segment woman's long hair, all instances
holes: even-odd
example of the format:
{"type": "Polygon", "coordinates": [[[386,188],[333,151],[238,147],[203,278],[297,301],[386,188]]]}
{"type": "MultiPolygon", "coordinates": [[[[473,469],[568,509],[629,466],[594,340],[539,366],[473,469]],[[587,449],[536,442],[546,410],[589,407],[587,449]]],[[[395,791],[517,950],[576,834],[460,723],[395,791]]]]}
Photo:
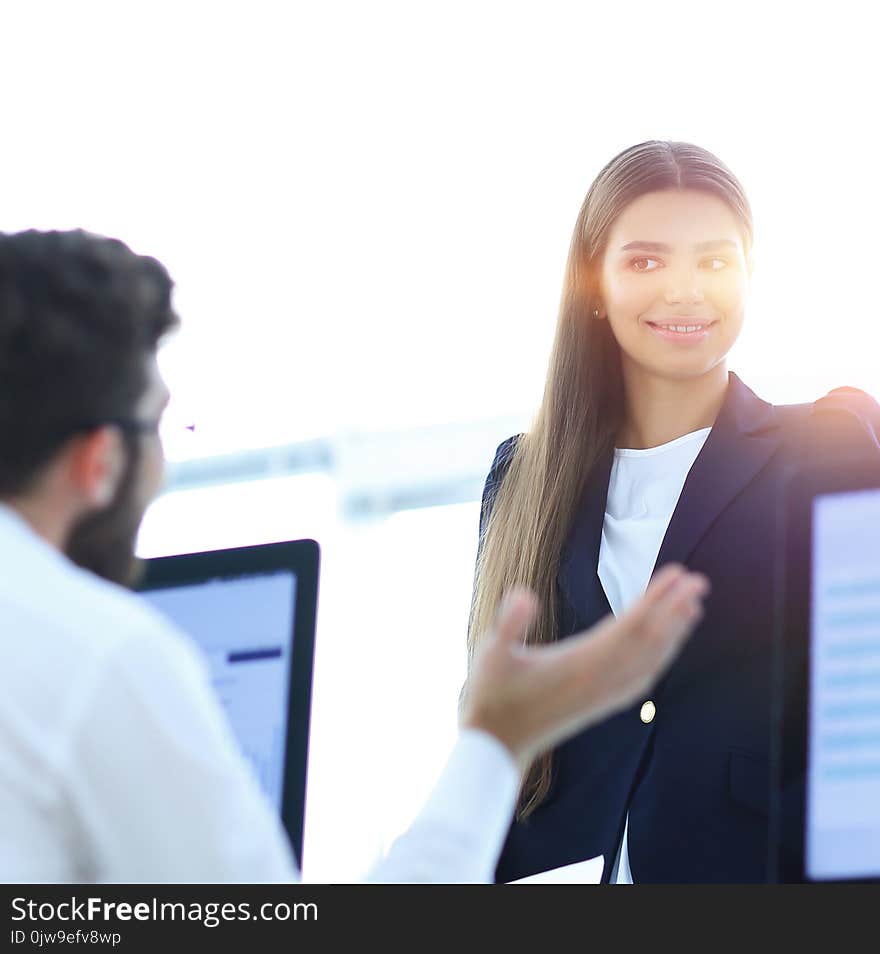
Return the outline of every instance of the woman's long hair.
{"type": "MultiPolygon", "coordinates": [[[[650,192],[689,189],[711,194],[725,201],[741,222],[747,252],[751,245],[753,228],[750,207],[741,185],[721,161],[701,147],[679,142],[649,141],[626,149],[605,166],[590,187],[575,224],[566,268],[559,314],[542,402],[530,430],[519,439],[499,489],[480,546],[468,637],[470,659],[488,628],[504,591],[519,583],[536,591],[542,607],[526,638],[529,645],[554,641],[559,635],[556,577],[562,550],[590,473],[599,460],[611,451],[625,414],[620,352],[607,320],[596,320],[595,311],[600,308],[599,277],[609,230],[622,211],[637,198],[650,192]]],[[[522,820],[545,799],[552,781],[552,754],[538,758],[526,774],[516,816],[522,820]]]]}

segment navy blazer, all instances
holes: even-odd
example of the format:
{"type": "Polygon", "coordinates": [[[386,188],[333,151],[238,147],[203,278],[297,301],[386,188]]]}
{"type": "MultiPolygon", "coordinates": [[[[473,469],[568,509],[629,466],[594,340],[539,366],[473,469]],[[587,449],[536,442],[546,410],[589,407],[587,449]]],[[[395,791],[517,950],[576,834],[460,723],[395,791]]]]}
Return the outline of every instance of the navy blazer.
{"type": "MultiPolygon", "coordinates": [[[[659,551],[655,568],[673,561],[706,574],[712,585],[701,622],[668,672],[649,695],[657,707],[653,721],[645,725],[639,716],[642,702],[571,739],[556,750],[553,781],[548,797],[526,820],[512,824],[496,872],[496,880],[504,882],[602,854],[606,858],[603,879],[607,881],[629,811],[628,851],[635,882],[760,882],[767,878],[774,566],[779,491],[786,473],[813,460],[847,459],[880,454],[880,406],[862,391],[841,387],[814,404],[774,406],[760,399],[731,372],[725,400],[711,432],[688,475],[659,551]]],[[[587,628],[611,611],[596,572],[612,458],[609,452],[592,473],[561,557],[556,587],[562,638],[587,628]]],[[[480,526],[481,534],[517,437],[500,445],[484,489],[480,526]]]]}

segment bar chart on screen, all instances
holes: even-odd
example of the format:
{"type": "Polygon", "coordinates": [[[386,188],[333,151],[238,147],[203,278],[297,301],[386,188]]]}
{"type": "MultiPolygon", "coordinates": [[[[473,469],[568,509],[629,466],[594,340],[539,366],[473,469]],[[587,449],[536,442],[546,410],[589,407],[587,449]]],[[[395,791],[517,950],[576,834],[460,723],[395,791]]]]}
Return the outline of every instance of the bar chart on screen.
{"type": "Polygon", "coordinates": [[[148,600],[175,621],[199,649],[208,667],[211,683],[224,710],[239,747],[251,766],[264,792],[275,807],[280,809],[282,805],[292,637],[291,623],[297,582],[291,573],[281,572],[254,577],[221,580],[148,592],[148,600]]]}

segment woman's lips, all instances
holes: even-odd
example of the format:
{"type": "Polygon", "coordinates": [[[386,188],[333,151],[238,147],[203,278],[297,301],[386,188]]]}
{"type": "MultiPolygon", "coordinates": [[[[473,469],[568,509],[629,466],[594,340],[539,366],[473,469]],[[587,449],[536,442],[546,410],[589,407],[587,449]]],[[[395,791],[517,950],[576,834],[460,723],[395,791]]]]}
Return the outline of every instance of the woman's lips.
{"type": "Polygon", "coordinates": [[[646,322],[650,329],[661,338],[685,344],[690,343],[698,343],[708,338],[712,326],[717,322],[695,321],[688,322],[682,319],[682,321],[657,323],[646,322]]]}

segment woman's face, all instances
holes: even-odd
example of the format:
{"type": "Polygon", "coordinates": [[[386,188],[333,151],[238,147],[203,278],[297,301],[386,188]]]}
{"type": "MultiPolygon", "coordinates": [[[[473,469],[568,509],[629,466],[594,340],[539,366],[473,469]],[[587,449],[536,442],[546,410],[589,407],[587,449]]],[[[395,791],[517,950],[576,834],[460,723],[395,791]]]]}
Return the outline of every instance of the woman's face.
{"type": "Polygon", "coordinates": [[[735,341],[742,325],[749,274],[739,220],[723,200],[705,193],[687,190],[654,192],[642,196],[628,206],[611,227],[602,266],[600,284],[600,317],[606,316],[621,350],[625,370],[677,380],[700,377],[722,362],[735,341]]]}

